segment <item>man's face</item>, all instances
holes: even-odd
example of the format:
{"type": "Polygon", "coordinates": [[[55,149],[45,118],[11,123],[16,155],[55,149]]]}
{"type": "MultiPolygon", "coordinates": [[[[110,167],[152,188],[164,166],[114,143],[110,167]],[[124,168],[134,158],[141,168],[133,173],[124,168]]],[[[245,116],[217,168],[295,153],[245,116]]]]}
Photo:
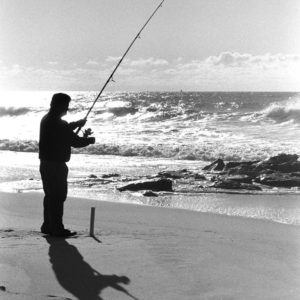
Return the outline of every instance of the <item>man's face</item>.
{"type": "Polygon", "coordinates": [[[61,112],[61,116],[65,116],[66,115],[69,108],[69,105],[67,105],[63,107],[61,112]]]}

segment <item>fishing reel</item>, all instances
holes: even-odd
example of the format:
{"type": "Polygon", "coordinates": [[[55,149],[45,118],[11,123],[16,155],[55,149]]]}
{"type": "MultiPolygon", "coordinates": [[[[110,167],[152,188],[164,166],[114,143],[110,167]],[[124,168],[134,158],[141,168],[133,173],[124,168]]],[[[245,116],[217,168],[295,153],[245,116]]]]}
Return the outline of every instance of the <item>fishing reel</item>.
{"type": "Polygon", "coordinates": [[[87,138],[94,133],[91,129],[92,128],[88,128],[84,130],[83,133],[83,137],[86,138],[87,138]]]}

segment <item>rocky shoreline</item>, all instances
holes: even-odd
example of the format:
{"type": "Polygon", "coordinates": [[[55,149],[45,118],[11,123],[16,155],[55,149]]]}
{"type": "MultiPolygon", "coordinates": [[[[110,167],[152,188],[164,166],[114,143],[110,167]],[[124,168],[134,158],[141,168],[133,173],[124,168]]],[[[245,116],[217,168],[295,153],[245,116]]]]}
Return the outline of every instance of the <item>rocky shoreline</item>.
{"type": "MultiPolygon", "coordinates": [[[[70,189],[99,189],[104,192],[114,191],[121,192],[127,191],[132,192],[138,192],[144,196],[155,197],[168,194],[183,193],[244,193],[256,194],[267,193],[300,193],[300,165],[299,156],[295,154],[280,154],[266,160],[260,161],[242,161],[238,162],[226,161],[219,159],[204,167],[197,167],[197,163],[192,167],[188,169],[165,170],[154,174],[130,176],[118,173],[97,174],[69,179],[70,189]]],[[[12,189],[18,192],[41,189],[41,183],[40,179],[28,178],[30,179],[14,182],[12,189]]]]}
{"type": "Polygon", "coordinates": [[[160,172],[153,176],[138,180],[134,180],[116,189],[121,192],[126,191],[145,191],[144,196],[157,196],[156,192],[162,191],[173,192],[187,192],[191,191],[196,192],[210,192],[224,190],[264,191],[274,188],[281,188],[296,189],[300,187],[300,161],[298,161],[299,156],[295,154],[280,154],[263,161],[254,161],[226,162],[221,159],[219,159],[197,171],[185,169],[173,171],[174,170],[160,172]]]}

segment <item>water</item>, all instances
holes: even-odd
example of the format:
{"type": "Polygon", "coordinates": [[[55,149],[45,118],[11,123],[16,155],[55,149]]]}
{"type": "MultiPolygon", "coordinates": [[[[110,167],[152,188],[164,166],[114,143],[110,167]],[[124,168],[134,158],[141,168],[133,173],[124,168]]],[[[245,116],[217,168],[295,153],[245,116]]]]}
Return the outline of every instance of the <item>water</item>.
{"type": "MultiPolygon", "coordinates": [[[[107,191],[114,195],[113,201],[118,201],[114,190],[108,185],[89,188],[74,182],[91,174],[118,173],[129,176],[133,174],[147,175],[154,174],[162,169],[198,168],[217,158],[234,161],[243,160],[261,160],[283,152],[300,154],[300,93],[250,93],[152,92],[134,93],[121,92],[117,93],[106,93],[97,103],[89,117],[86,127],[91,127],[98,143],[74,152],[82,153],[71,161],[71,195],[95,198],[102,192],[108,200],[107,191]]],[[[0,189],[20,191],[40,188],[36,154],[18,152],[36,152],[40,119],[48,110],[52,92],[8,92],[0,94],[0,148],[1,152],[0,163],[1,172],[0,179],[0,189]],[[16,164],[17,168],[12,167],[12,161],[16,164]]],[[[299,197],[290,190],[285,192],[287,196],[257,195],[244,196],[208,195],[165,195],[156,199],[142,198],[139,194],[122,196],[123,201],[134,202],[152,205],[175,207],[225,214],[259,218],[292,224],[299,224],[299,197]]],[[[72,99],[69,114],[65,117],[69,122],[83,117],[95,98],[96,92],[70,92],[72,99]]]]}
{"type": "MultiPolygon", "coordinates": [[[[300,93],[202,93],[198,92],[176,93],[148,93],[107,93],[96,105],[89,117],[88,127],[93,128],[98,144],[79,151],[87,153],[129,156],[141,156],[210,161],[219,158],[230,160],[264,159],[268,157],[282,152],[289,153],[299,153],[300,145],[299,135],[300,131],[300,93]]],[[[38,138],[39,122],[48,109],[52,92],[20,92],[0,95],[0,126],[1,130],[0,149],[8,150],[37,151],[36,142],[38,138]]],[[[96,92],[72,92],[71,110],[66,119],[73,120],[84,117],[87,110],[95,98],[96,92]]]]}

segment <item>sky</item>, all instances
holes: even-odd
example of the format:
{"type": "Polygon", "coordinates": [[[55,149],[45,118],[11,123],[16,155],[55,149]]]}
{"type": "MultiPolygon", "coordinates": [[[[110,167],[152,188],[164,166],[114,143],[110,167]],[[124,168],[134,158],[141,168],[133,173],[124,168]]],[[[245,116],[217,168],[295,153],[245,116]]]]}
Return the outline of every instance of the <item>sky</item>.
{"type": "MultiPolygon", "coordinates": [[[[117,71],[112,82],[107,87],[107,91],[178,91],[182,90],[197,91],[300,91],[300,0],[166,0],[150,22],[134,45],[117,71]]],[[[142,26],[160,2],[159,0],[0,0],[0,90],[60,90],[65,91],[100,90],[113,70],[118,61],[142,26]]]]}

